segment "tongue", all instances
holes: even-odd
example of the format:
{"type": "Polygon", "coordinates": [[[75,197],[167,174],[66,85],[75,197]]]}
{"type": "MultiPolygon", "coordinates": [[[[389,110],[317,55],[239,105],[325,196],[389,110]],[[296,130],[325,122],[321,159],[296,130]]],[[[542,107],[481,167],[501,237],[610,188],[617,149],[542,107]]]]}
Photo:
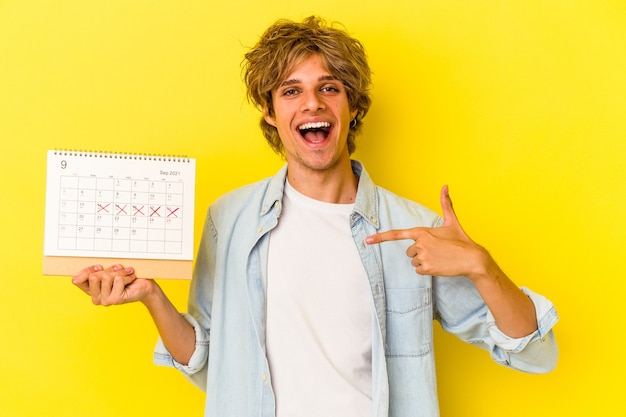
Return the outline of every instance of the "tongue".
{"type": "Polygon", "coordinates": [[[302,136],[308,141],[314,143],[319,143],[325,140],[327,133],[322,130],[309,130],[302,136]]]}

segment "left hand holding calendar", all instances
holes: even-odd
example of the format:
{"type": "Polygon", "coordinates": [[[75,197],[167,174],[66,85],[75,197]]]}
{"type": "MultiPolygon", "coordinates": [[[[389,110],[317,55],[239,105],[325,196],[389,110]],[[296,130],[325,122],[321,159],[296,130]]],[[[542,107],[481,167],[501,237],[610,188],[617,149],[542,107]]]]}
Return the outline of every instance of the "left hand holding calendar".
{"type": "Polygon", "coordinates": [[[148,294],[153,291],[155,285],[154,281],[145,279],[138,279],[134,273],[134,268],[116,264],[104,269],[100,264],[84,268],[72,277],[72,283],[83,291],[92,298],[92,304],[106,306],[124,304],[137,301],[143,301],[148,294]]]}
{"type": "Polygon", "coordinates": [[[89,265],[107,266],[99,273],[119,265],[132,265],[143,277],[191,279],[194,244],[195,159],[185,157],[94,152],[50,150],[47,157],[46,198],[43,273],[47,275],[72,275],[89,265]]]}

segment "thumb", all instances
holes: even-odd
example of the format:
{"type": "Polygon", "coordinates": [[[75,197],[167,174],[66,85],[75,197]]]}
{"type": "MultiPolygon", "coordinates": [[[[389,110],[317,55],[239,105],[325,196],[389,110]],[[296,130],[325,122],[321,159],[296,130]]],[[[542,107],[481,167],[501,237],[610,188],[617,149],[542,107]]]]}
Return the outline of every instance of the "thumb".
{"type": "Polygon", "coordinates": [[[460,227],[460,224],[457,217],[453,207],[452,201],[449,195],[449,189],[447,184],[442,187],[440,198],[440,202],[444,219],[443,224],[445,226],[449,226],[456,225],[460,227]]]}

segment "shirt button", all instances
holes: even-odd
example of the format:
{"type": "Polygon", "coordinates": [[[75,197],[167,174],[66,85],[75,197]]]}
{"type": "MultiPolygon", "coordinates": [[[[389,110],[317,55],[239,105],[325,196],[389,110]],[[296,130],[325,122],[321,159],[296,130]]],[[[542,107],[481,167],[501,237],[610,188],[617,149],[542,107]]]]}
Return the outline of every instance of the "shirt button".
{"type": "Polygon", "coordinates": [[[265,382],[267,380],[267,376],[266,374],[262,374],[261,379],[265,382]]]}
{"type": "Polygon", "coordinates": [[[373,224],[377,224],[377,219],[375,217],[371,217],[370,220],[373,224]]]}
{"type": "Polygon", "coordinates": [[[257,229],[257,233],[260,233],[263,229],[262,225],[261,227],[260,225],[257,229]]]}

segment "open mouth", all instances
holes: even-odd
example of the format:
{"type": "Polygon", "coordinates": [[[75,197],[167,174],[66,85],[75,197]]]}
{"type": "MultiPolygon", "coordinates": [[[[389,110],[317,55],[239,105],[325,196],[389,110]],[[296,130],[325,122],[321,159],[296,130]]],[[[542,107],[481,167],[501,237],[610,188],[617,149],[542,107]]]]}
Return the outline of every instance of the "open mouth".
{"type": "Polygon", "coordinates": [[[315,122],[313,123],[305,123],[301,125],[297,128],[301,136],[307,141],[311,143],[320,143],[324,141],[328,136],[332,125],[328,122],[315,122]]]}

